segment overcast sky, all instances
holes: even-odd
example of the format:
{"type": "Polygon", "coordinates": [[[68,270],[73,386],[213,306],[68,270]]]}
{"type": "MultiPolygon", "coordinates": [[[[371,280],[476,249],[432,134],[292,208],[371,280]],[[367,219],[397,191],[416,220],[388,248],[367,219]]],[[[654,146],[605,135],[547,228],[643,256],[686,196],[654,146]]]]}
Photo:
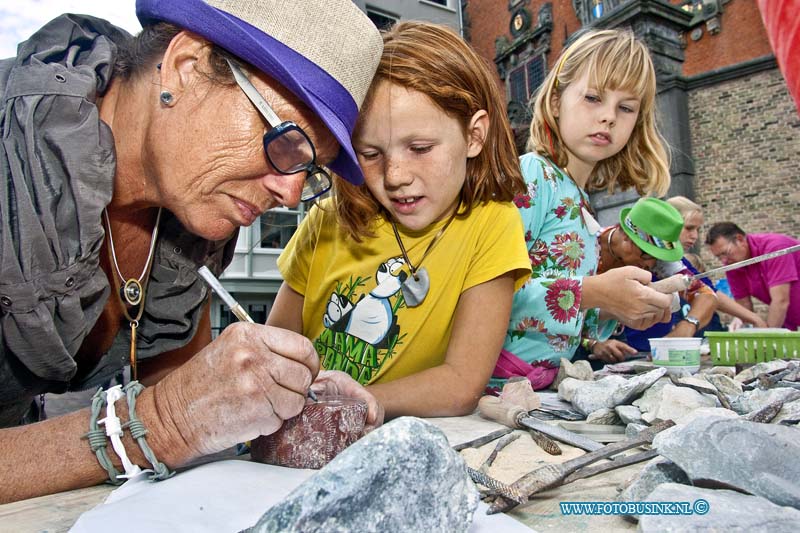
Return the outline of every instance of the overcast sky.
{"type": "Polygon", "coordinates": [[[141,27],[135,15],[135,0],[0,0],[0,59],[16,55],[16,47],[18,43],[25,40],[45,23],[59,15],[65,12],[87,14],[106,19],[131,33],[137,33],[141,27]]]}

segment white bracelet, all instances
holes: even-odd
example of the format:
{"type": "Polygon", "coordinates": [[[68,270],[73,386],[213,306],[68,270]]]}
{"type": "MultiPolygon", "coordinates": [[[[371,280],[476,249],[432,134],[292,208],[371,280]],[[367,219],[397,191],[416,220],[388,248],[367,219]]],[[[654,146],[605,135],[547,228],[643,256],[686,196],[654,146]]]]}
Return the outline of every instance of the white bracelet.
{"type": "Polygon", "coordinates": [[[118,399],[126,397],[121,390],[121,386],[117,385],[106,390],[106,417],[97,423],[105,425],[106,434],[111,441],[114,450],[121,460],[125,471],[125,475],[120,475],[117,477],[130,479],[140,473],[142,470],[139,466],[132,463],[129,459],[121,439],[123,432],[120,420],[117,416],[115,410],[115,403],[118,399]]]}

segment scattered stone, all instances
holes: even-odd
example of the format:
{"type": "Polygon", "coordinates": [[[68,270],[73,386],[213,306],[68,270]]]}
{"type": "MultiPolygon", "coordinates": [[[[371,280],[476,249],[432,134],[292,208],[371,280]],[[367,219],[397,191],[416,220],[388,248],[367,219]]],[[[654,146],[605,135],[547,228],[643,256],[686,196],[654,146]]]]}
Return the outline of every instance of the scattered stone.
{"type": "Polygon", "coordinates": [[[623,424],[629,424],[633,423],[638,424],[643,424],[642,414],[639,408],[633,405],[620,405],[615,407],[616,413],[623,424]]]}
{"type": "Polygon", "coordinates": [[[565,358],[561,358],[559,369],[553,388],[557,389],[561,382],[568,377],[577,379],[583,381],[594,381],[594,373],[588,360],[579,360],[574,363],[565,358]]]}
{"type": "Polygon", "coordinates": [[[785,403],[794,401],[800,398],[800,391],[792,388],[787,388],[759,389],[758,388],[745,392],[731,402],[731,408],[738,413],[743,415],[762,408],[776,401],[781,400],[785,403]]]}
{"type": "Polygon", "coordinates": [[[780,423],[785,420],[795,422],[800,420],[800,399],[790,402],[784,403],[781,409],[772,421],[772,423],[780,423]]]}
{"type": "Polygon", "coordinates": [[[568,402],[571,402],[575,392],[580,387],[585,383],[580,380],[573,378],[566,378],[559,384],[558,389],[558,398],[568,402]]]}
{"type": "Polygon", "coordinates": [[[417,418],[401,417],[372,432],[348,448],[321,470],[292,491],[284,500],[268,510],[248,532],[370,532],[469,531],[478,501],[478,493],[466,472],[464,462],[458,453],[451,449],[447,439],[438,428],[417,418]]]}
{"type": "Polygon", "coordinates": [[[800,434],[795,428],[772,424],[761,424],[740,419],[698,418],[684,426],[679,426],[662,432],[655,437],[653,445],[663,457],[670,459],[688,475],[694,485],[708,487],[722,486],[764,497],[777,504],[800,508],[800,463],[796,459],[800,454],[800,434]]]}
{"type": "Polygon", "coordinates": [[[723,375],[732,379],[734,378],[735,374],[735,367],[731,366],[715,366],[702,373],[706,375],[723,375]]]}
{"type": "Polygon", "coordinates": [[[512,377],[503,387],[499,396],[501,400],[511,405],[519,406],[527,412],[537,409],[541,406],[541,399],[533,389],[530,380],[525,377],[512,377]]]}
{"type": "Polygon", "coordinates": [[[789,363],[782,360],[775,360],[771,361],[758,363],[757,364],[744,370],[736,375],[734,378],[737,382],[743,383],[756,378],[759,374],[775,372],[785,369],[789,363]]]}
{"type": "Polygon", "coordinates": [[[682,384],[689,385],[698,388],[703,390],[697,392],[702,392],[707,394],[714,395],[717,393],[717,389],[713,384],[706,380],[691,376],[684,377],[678,378],[678,382],[682,384]]]}
{"type": "Polygon", "coordinates": [[[638,399],[633,402],[633,405],[639,408],[642,413],[645,413],[656,409],[661,400],[661,390],[667,385],[672,383],[668,377],[665,377],[660,379],[644,392],[644,394],[638,399]]]}
{"type": "MultiPolygon", "coordinates": [[[[672,462],[662,457],[657,457],[645,464],[641,471],[626,482],[617,498],[620,502],[644,501],[651,492],[659,485],[666,483],[690,484],[689,478],[679,467],[672,462]]],[[[629,518],[638,518],[638,514],[624,515],[629,518]]]]}
{"type": "Polygon", "coordinates": [[[702,407],[693,410],[680,418],[679,424],[685,425],[698,418],[706,417],[717,418],[738,418],[738,415],[733,411],[725,408],[717,407],[702,407]]]}
{"type": "Polygon", "coordinates": [[[677,387],[671,384],[667,384],[661,390],[661,400],[653,410],[643,413],[642,417],[644,421],[650,423],[657,418],[663,420],[672,420],[678,423],[693,410],[703,407],[715,407],[717,403],[716,398],[711,396],[700,393],[692,389],[684,387],[677,387]]]}
{"type": "Polygon", "coordinates": [[[687,502],[692,510],[691,514],[674,515],[666,514],[641,514],[639,522],[639,532],[648,532],[732,532],[768,531],[772,533],[793,533],[797,531],[800,518],[800,511],[789,507],[782,507],[760,497],[745,495],[729,490],[711,490],[674,483],[664,483],[655,488],[646,501],[651,502],[687,502]]]}
{"type": "Polygon", "coordinates": [[[741,383],[726,375],[718,374],[705,374],[705,379],[715,387],[720,392],[726,395],[732,399],[737,397],[743,393],[741,383]]]}
{"type": "Polygon", "coordinates": [[[586,415],[601,408],[613,408],[619,405],[628,404],[641,394],[662,377],[666,374],[666,368],[659,368],[628,379],[613,375],[595,382],[586,382],[575,391],[571,400],[574,407],[580,412],[586,415]]]}
{"type": "Polygon", "coordinates": [[[636,437],[639,432],[647,428],[648,426],[644,424],[631,423],[626,426],[625,435],[626,439],[630,439],[636,437]]]}
{"type": "Polygon", "coordinates": [[[588,423],[604,425],[616,425],[620,423],[620,419],[614,409],[602,408],[591,413],[587,416],[586,421],[588,423]]]}

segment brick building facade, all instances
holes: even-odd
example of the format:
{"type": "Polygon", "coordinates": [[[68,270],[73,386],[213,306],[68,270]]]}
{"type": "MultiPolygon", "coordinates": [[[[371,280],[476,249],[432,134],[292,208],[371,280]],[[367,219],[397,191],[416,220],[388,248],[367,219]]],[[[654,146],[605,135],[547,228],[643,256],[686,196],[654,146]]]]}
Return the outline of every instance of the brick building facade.
{"type": "MultiPolygon", "coordinates": [[[[510,97],[509,77],[527,57],[541,55],[544,69],[548,73],[570,36],[581,27],[631,27],[649,45],[658,71],[660,125],[671,146],[673,183],[669,195],[685,194],[705,208],[706,225],[723,220],[733,220],[749,232],[781,232],[800,238],[800,118],[776,63],[754,0],[673,0],[669,2],[656,0],[464,0],[465,34],[479,53],[497,66],[498,79],[510,97]],[[515,29],[512,16],[523,10],[528,15],[518,18],[515,29]],[[602,4],[602,11],[596,13],[597,4],[602,4]]],[[[612,222],[620,208],[636,199],[635,192],[615,196],[593,195],[593,202],[601,211],[601,222],[612,222]]],[[[510,104],[509,113],[519,132],[521,124],[519,107],[510,104]]],[[[713,257],[704,249],[703,256],[709,266],[717,266],[713,257]]]]}

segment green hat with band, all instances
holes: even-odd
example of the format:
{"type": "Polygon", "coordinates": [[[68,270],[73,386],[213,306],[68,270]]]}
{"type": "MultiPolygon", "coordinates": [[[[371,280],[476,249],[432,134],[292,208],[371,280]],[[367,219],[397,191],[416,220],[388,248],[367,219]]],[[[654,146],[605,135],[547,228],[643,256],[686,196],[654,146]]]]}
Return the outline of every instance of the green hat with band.
{"type": "Polygon", "coordinates": [[[665,201],[655,198],[641,198],[630,208],[623,209],[620,214],[620,226],[625,233],[644,253],[663,261],[678,261],[683,257],[684,251],[679,239],[683,224],[682,216],[677,210],[665,201]]]}

